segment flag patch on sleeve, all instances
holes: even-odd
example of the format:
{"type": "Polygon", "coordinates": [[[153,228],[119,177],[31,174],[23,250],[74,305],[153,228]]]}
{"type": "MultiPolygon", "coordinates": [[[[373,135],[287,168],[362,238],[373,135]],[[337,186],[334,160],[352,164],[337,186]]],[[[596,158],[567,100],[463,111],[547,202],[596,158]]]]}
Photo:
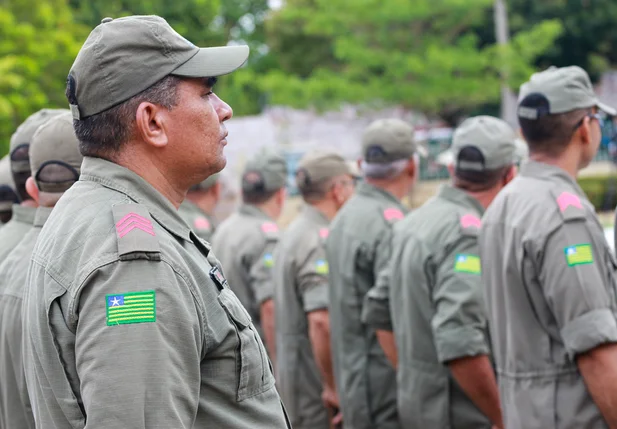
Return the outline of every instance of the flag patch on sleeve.
{"type": "Polygon", "coordinates": [[[108,326],[149,322],[156,322],[156,306],[155,291],[144,291],[140,292],[132,292],[120,294],[106,295],[106,320],[108,326]]]}
{"type": "Polygon", "coordinates": [[[456,272],[474,274],[481,274],[481,261],[479,257],[475,255],[465,254],[456,254],[455,260],[454,271],[456,272]]]}
{"type": "Polygon", "coordinates": [[[264,266],[267,268],[272,268],[274,265],[274,259],[272,254],[270,253],[268,253],[264,255],[263,260],[264,266]]]}
{"type": "Polygon", "coordinates": [[[327,275],[329,272],[329,266],[328,262],[322,259],[321,259],[316,262],[316,270],[317,274],[327,275]]]}
{"type": "Polygon", "coordinates": [[[594,260],[592,252],[592,248],[590,244],[579,244],[577,245],[571,246],[564,248],[564,251],[567,264],[571,267],[576,265],[589,264],[594,262],[594,260]]]}

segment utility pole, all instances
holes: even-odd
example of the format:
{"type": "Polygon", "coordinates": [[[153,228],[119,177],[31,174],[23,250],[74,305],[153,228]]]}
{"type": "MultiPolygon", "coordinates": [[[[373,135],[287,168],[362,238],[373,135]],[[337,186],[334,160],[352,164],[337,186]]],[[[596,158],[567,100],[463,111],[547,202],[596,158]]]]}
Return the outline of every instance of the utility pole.
{"type": "MultiPolygon", "coordinates": [[[[507,85],[508,70],[506,64],[501,64],[501,118],[513,126],[517,127],[517,119],[515,110],[516,104],[516,99],[513,93],[507,85]]],[[[509,41],[509,33],[507,13],[507,8],[505,0],[495,0],[494,9],[494,20],[495,24],[496,38],[498,45],[506,45],[509,41]]]]}

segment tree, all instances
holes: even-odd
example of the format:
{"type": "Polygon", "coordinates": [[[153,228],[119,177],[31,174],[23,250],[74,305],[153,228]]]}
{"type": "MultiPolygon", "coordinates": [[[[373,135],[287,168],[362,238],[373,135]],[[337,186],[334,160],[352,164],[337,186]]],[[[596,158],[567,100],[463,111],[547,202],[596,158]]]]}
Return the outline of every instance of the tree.
{"type": "Polygon", "coordinates": [[[493,0],[388,0],[288,0],[285,6],[275,14],[267,25],[269,45],[278,47],[280,70],[270,71],[262,80],[263,87],[270,92],[273,103],[302,107],[313,106],[321,109],[334,107],[342,102],[396,104],[434,114],[454,123],[465,112],[480,105],[499,100],[500,66],[507,65],[510,86],[516,87],[534,71],[533,63],[552,43],[559,34],[561,26],[557,21],[544,21],[516,35],[508,46],[501,48],[492,43],[483,43],[473,28],[484,22],[493,0]]]}
{"type": "Polygon", "coordinates": [[[86,30],[73,22],[72,14],[65,0],[50,0],[43,2],[36,0],[20,0],[0,3],[0,153],[7,153],[10,137],[19,124],[32,113],[44,107],[69,107],[63,94],[68,71],[79,49],[86,30]]]}

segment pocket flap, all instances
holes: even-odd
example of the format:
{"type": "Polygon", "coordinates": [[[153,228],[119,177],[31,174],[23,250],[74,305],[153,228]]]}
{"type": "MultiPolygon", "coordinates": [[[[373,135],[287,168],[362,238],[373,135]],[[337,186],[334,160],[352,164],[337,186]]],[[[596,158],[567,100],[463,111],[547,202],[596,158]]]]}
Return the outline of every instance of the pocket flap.
{"type": "Polygon", "coordinates": [[[226,288],[221,291],[218,297],[220,303],[236,324],[239,327],[243,329],[251,325],[251,317],[233,292],[230,289],[226,288]]]}

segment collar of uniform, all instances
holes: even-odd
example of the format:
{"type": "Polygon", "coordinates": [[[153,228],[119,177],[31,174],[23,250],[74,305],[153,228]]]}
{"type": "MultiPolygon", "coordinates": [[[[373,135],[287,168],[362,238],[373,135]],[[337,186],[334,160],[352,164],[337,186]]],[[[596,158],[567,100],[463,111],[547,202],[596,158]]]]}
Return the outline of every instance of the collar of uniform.
{"type": "Polygon", "coordinates": [[[11,220],[18,222],[24,223],[29,225],[33,225],[36,211],[37,209],[33,207],[18,205],[20,204],[15,204],[12,209],[13,213],[11,220]]]}
{"type": "Polygon", "coordinates": [[[472,197],[464,191],[458,188],[456,188],[450,185],[442,185],[439,190],[438,195],[441,198],[443,198],[461,206],[473,208],[477,210],[481,214],[483,214],[485,210],[478,200],[472,197]]]}
{"type": "Polygon", "coordinates": [[[302,214],[320,226],[328,226],[330,222],[324,214],[315,207],[305,203],[302,210],[302,214]]]}
{"type": "Polygon", "coordinates": [[[253,217],[260,218],[265,220],[272,221],[272,219],[264,212],[259,208],[256,206],[248,204],[242,204],[239,209],[239,212],[246,215],[253,217]]]}
{"type": "Polygon", "coordinates": [[[36,210],[34,217],[33,225],[36,227],[42,227],[45,223],[49,217],[53,209],[49,207],[45,207],[40,206],[36,210]]]}
{"type": "Polygon", "coordinates": [[[190,242],[190,229],[180,216],[172,203],[143,178],[131,170],[106,160],[90,157],[84,157],[81,172],[80,180],[96,182],[106,187],[124,194],[137,203],[144,205],[161,226],[176,236],[190,242]]]}
{"type": "Polygon", "coordinates": [[[366,182],[362,182],[357,185],[356,191],[358,194],[376,198],[385,202],[391,203],[396,205],[396,207],[403,209],[402,203],[393,195],[389,192],[381,188],[375,186],[366,182]]]}
{"type": "Polygon", "coordinates": [[[570,186],[574,189],[579,196],[585,197],[585,194],[578,184],[576,180],[569,175],[566,171],[559,167],[550,164],[529,160],[520,166],[520,175],[526,177],[532,177],[542,179],[556,178],[570,186]]]}

